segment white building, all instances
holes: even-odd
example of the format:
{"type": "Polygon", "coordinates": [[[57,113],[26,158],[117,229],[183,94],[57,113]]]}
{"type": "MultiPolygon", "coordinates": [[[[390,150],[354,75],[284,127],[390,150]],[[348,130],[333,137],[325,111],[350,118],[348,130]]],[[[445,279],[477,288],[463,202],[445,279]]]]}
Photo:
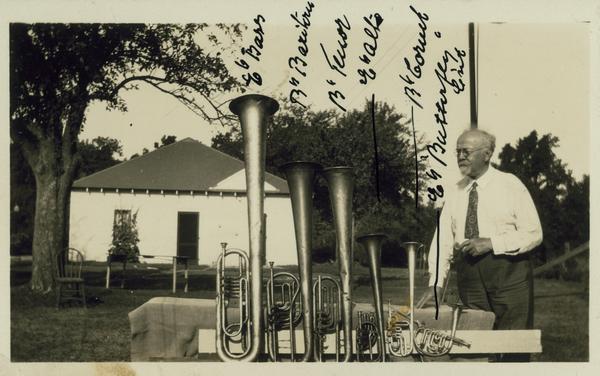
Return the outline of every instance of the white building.
{"type": "MultiPolygon", "coordinates": [[[[74,183],[71,194],[70,217],[70,246],[81,251],[87,260],[105,261],[112,241],[112,229],[115,218],[136,212],[140,254],[152,256],[190,256],[200,264],[211,265],[215,263],[221,250],[220,243],[227,242],[229,247],[248,250],[248,226],[244,162],[204,145],[193,139],[187,138],[178,142],[80,179],[74,183]]],[[[291,203],[287,184],[285,180],[266,172],[265,176],[266,251],[266,260],[273,261],[278,265],[297,264],[291,203]]],[[[171,262],[166,258],[157,257],[140,259],[149,262],[171,262]]]]}

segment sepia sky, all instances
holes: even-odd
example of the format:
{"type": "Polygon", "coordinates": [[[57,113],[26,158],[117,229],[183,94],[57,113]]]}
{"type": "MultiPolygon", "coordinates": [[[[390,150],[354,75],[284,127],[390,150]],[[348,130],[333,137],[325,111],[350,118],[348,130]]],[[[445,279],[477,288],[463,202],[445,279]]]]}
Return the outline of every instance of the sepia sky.
{"type": "MultiPolygon", "coordinates": [[[[587,23],[486,23],[478,23],[478,110],[480,127],[496,135],[498,148],[495,157],[502,146],[527,135],[534,129],[540,134],[551,133],[560,138],[560,146],[556,152],[578,179],[582,174],[589,174],[589,83],[590,77],[589,28],[587,23]]],[[[398,75],[407,72],[403,62],[404,58],[414,59],[412,49],[418,42],[417,18],[409,13],[406,22],[400,23],[382,11],[384,19],[380,27],[376,56],[370,65],[377,73],[377,78],[366,86],[359,83],[356,69],[361,68],[362,41],[368,41],[362,29],[365,25],[361,17],[347,17],[352,27],[348,34],[346,78],[341,78],[327,66],[320,44],[332,55],[337,45],[337,36],[332,17],[315,18],[308,35],[309,54],[307,59],[306,78],[302,78],[300,87],[308,94],[305,103],[316,109],[334,108],[327,96],[329,85],[324,81],[334,78],[340,91],[346,96],[345,106],[349,109],[362,108],[371,94],[394,105],[399,112],[410,114],[410,103],[403,93],[403,82],[398,75]]],[[[122,92],[130,111],[124,113],[107,111],[102,103],[93,104],[89,109],[82,139],[91,139],[98,136],[109,136],[121,140],[126,158],[146,147],[151,150],[162,135],[175,135],[178,139],[193,137],[207,144],[221,128],[219,124],[210,125],[172,98],[142,84],[137,91],[122,92]]],[[[435,65],[445,50],[456,48],[468,50],[467,24],[435,24],[435,12],[430,11],[423,77],[418,84],[423,96],[423,110],[415,109],[415,126],[418,134],[424,134],[427,140],[432,140],[437,129],[433,120],[434,106],[440,86],[434,72],[435,65]],[[435,38],[432,31],[439,31],[442,38],[435,38]]],[[[264,27],[266,37],[260,62],[253,65],[263,76],[263,86],[249,89],[273,96],[287,96],[292,87],[287,81],[295,74],[287,65],[287,58],[296,55],[298,31],[291,22],[267,23],[264,27]]],[[[448,95],[448,140],[453,150],[457,135],[469,125],[468,69],[463,78],[468,88],[458,96],[448,95]]],[[[244,72],[232,63],[242,55],[236,50],[224,55],[233,75],[239,76],[244,72]]],[[[458,175],[452,153],[447,153],[448,178],[454,180],[458,175]]],[[[225,93],[217,97],[220,103],[238,95],[233,93],[225,93]]],[[[247,45],[254,35],[249,28],[241,45],[247,45]]]]}

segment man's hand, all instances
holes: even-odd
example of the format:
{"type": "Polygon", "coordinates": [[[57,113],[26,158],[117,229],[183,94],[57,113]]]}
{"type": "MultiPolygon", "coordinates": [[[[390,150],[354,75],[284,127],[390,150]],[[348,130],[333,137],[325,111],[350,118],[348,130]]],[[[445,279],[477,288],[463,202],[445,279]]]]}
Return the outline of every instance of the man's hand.
{"type": "Polygon", "coordinates": [[[463,254],[468,254],[472,256],[477,256],[482,255],[491,251],[492,251],[492,243],[490,238],[472,238],[474,239],[469,239],[458,245],[458,249],[460,249],[463,254]]]}
{"type": "MultiPolygon", "coordinates": [[[[423,307],[434,300],[434,292],[432,287],[429,287],[426,291],[421,297],[418,301],[415,306],[416,310],[423,307]]],[[[436,289],[438,302],[441,301],[442,295],[442,288],[438,286],[436,289]]]]}

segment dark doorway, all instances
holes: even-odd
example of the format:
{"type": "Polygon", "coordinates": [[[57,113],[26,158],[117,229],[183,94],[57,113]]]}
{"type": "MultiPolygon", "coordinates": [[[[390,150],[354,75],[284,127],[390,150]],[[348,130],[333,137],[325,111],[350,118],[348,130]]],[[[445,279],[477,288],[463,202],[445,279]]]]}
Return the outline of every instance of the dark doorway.
{"type": "Polygon", "coordinates": [[[185,256],[194,259],[198,259],[198,244],[199,236],[198,238],[199,226],[199,212],[179,212],[178,217],[177,251],[177,256],[185,256]]]}

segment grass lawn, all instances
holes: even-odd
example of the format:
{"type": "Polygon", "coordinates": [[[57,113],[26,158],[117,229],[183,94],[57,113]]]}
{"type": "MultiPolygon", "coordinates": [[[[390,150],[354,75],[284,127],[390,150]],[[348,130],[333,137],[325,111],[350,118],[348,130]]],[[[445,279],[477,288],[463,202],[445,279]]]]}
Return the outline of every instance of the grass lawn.
{"type": "MultiPolygon", "coordinates": [[[[176,295],[170,291],[171,282],[170,266],[164,265],[157,269],[133,270],[127,277],[124,289],[116,288],[104,289],[104,268],[99,265],[85,265],[86,293],[99,299],[86,310],[78,307],[55,308],[55,295],[33,295],[26,286],[30,273],[30,265],[11,265],[11,361],[16,362],[35,362],[40,361],[63,362],[110,361],[129,361],[130,328],[127,314],[153,297],[160,296],[174,296],[190,298],[213,298],[215,289],[214,274],[205,268],[195,269],[190,272],[190,293],[183,294],[181,280],[176,295]]],[[[588,361],[588,296],[582,284],[577,283],[537,279],[535,287],[535,327],[542,330],[543,353],[534,355],[533,361],[588,361]]],[[[406,282],[397,277],[405,271],[385,267],[383,274],[384,301],[391,299],[393,303],[403,303],[406,282]]],[[[355,265],[354,301],[370,303],[371,295],[367,268],[355,265]]],[[[335,273],[335,265],[317,265],[314,271],[335,273]]],[[[113,286],[118,286],[119,270],[115,268],[113,286]]],[[[417,285],[417,296],[425,286],[417,285]]]]}

